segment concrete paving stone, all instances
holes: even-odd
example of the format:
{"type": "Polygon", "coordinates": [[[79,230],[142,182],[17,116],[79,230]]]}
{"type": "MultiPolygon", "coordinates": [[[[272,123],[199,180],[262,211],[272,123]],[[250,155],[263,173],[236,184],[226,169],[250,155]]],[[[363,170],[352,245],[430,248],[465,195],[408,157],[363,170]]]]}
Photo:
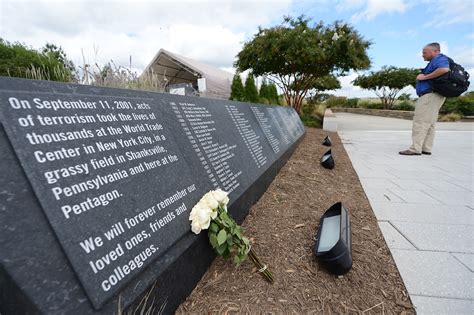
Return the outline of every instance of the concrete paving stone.
{"type": "Polygon", "coordinates": [[[403,171],[398,169],[394,171],[388,171],[397,178],[404,179],[424,179],[435,180],[439,179],[448,180],[453,180],[453,178],[447,175],[440,174],[440,172],[430,171],[419,171],[415,168],[411,169],[406,169],[406,167],[403,171]]]}
{"type": "Polygon", "coordinates": [[[454,256],[463,263],[466,267],[470,269],[471,272],[474,272],[474,254],[455,253],[452,253],[453,257],[454,256]]]}
{"type": "Polygon", "coordinates": [[[417,295],[410,295],[411,299],[415,307],[417,314],[419,315],[430,314],[428,315],[439,314],[473,315],[474,307],[473,300],[457,299],[453,299],[434,297],[423,296],[417,295]]]}
{"type": "Polygon", "coordinates": [[[449,180],[449,182],[455,185],[459,186],[468,190],[472,192],[474,192],[474,178],[473,180],[467,181],[453,180],[449,180]]]}
{"type": "Polygon", "coordinates": [[[381,178],[360,177],[360,180],[364,190],[381,189],[389,189],[387,188],[401,189],[394,182],[388,179],[382,178],[381,178]]]}
{"type": "Polygon", "coordinates": [[[454,225],[459,224],[464,225],[468,222],[474,222],[474,211],[468,207],[462,206],[436,205],[420,204],[394,203],[382,201],[373,201],[371,204],[373,210],[378,220],[389,221],[397,221],[446,224],[454,225]]]}
{"type": "Polygon", "coordinates": [[[383,234],[385,241],[387,244],[389,248],[402,249],[407,249],[416,250],[416,248],[388,222],[379,222],[379,226],[383,234]]]}
{"type": "Polygon", "coordinates": [[[433,189],[425,184],[424,185],[425,180],[421,181],[422,180],[412,179],[400,179],[396,178],[398,179],[391,179],[390,181],[394,183],[398,188],[398,189],[407,190],[414,190],[433,189]]]}
{"type": "MultiPolygon", "coordinates": [[[[439,169],[445,172],[448,172],[454,174],[461,174],[465,173],[472,174],[472,165],[469,163],[462,163],[462,161],[456,161],[454,164],[452,160],[449,164],[443,162],[445,161],[433,161],[431,164],[434,168],[439,169]]],[[[466,154],[467,157],[471,154],[466,154]]]]}
{"type": "Polygon", "coordinates": [[[352,144],[345,146],[356,171],[360,165],[364,170],[358,173],[383,234],[388,243],[406,286],[419,314],[473,314],[473,244],[474,206],[471,195],[474,195],[474,123],[438,123],[433,154],[413,157],[400,156],[397,152],[408,148],[411,142],[412,121],[381,117],[336,113],[339,134],[352,144]],[[395,196],[404,201],[393,202],[395,196]],[[433,250],[415,250],[412,246],[419,249],[429,248],[433,250]],[[397,188],[385,181],[390,180],[397,188]]]}
{"type": "Polygon", "coordinates": [[[391,249],[392,254],[408,291],[410,296],[415,295],[433,296],[460,299],[472,300],[474,296],[472,288],[473,278],[473,273],[447,252],[418,251],[397,249],[391,249]]]}
{"type": "Polygon", "coordinates": [[[426,250],[452,252],[469,253],[474,253],[473,243],[474,244],[474,225],[458,225],[436,224],[418,223],[395,221],[391,221],[392,225],[406,238],[420,250],[426,250]]]}
{"type": "Polygon", "coordinates": [[[425,190],[424,192],[429,195],[445,204],[452,205],[457,205],[474,206],[474,196],[471,192],[453,191],[437,191],[425,190]]]}
{"type": "Polygon", "coordinates": [[[436,168],[431,164],[427,164],[425,161],[419,160],[418,159],[418,163],[413,163],[413,162],[408,164],[407,161],[403,161],[399,164],[391,165],[392,169],[399,171],[412,171],[421,172],[434,173],[438,174],[438,179],[440,175],[444,177],[451,178],[452,178],[450,172],[441,170],[442,169],[436,168]]]}
{"type": "Polygon", "coordinates": [[[409,170],[413,170],[413,169],[418,171],[420,170],[432,172],[436,171],[431,168],[426,168],[426,164],[421,161],[417,159],[411,160],[406,160],[406,158],[402,158],[404,159],[396,162],[398,163],[395,163],[391,164],[391,168],[398,171],[398,170],[403,171],[409,170]]]}
{"type": "Polygon", "coordinates": [[[367,166],[373,171],[378,171],[383,172],[387,171],[394,170],[390,165],[377,165],[373,163],[369,163],[367,166]]]}
{"type": "Polygon", "coordinates": [[[469,173],[466,169],[465,172],[461,173],[449,173],[449,176],[453,178],[457,181],[471,181],[471,183],[474,179],[474,177],[472,173],[469,173]]]}
{"type": "Polygon", "coordinates": [[[370,190],[365,192],[370,202],[375,201],[396,202],[403,202],[405,201],[387,189],[372,189],[370,190]]]}
{"type": "Polygon", "coordinates": [[[442,180],[423,180],[422,182],[425,187],[429,187],[427,190],[426,188],[423,190],[449,191],[469,191],[469,188],[462,187],[454,184],[448,181],[442,180]]]}
{"type": "Polygon", "coordinates": [[[392,192],[403,200],[408,203],[412,203],[433,204],[443,204],[438,200],[433,198],[429,195],[424,193],[423,191],[415,190],[388,189],[391,193],[392,192]]]}
{"type": "Polygon", "coordinates": [[[360,174],[369,173],[373,171],[369,168],[369,167],[364,164],[366,163],[362,164],[363,163],[355,164],[353,163],[354,170],[355,169],[357,169],[357,173],[360,174]]]}
{"type": "Polygon", "coordinates": [[[369,171],[363,170],[359,171],[358,169],[355,169],[359,177],[363,177],[382,178],[387,178],[389,179],[393,178],[397,178],[393,173],[386,171],[375,171],[371,170],[369,171]]]}

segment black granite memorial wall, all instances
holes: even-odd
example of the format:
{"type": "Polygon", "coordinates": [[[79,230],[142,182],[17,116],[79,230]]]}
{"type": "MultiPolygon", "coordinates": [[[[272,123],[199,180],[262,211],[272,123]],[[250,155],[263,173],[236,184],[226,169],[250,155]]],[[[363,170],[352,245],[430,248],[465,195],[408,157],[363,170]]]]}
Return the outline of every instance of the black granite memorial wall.
{"type": "Polygon", "coordinates": [[[230,212],[240,223],[294,150],[305,132],[298,115],[290,108],[135,91],[9,78],[0,78],[0,227],[0,313],[76,313],[113,312],[118,309],[119,294],[122,307],[130,305],[154,283],[156,300],[163,305],[165,313],[173,312],[194,287],[214,257],[208,244],[206,232],[196,236],[190,232],[189,211],[205,192],[218,188],[230,192],[230,212]]]}

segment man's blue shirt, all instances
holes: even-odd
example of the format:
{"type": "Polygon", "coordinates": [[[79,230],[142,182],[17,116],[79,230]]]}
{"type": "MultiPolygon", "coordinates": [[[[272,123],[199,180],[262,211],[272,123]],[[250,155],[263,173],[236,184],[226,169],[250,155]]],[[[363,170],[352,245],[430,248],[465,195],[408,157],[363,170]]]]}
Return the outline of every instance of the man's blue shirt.
{"type": "MultiPolygon", "coordinates": [[[[444,55],[443,54],[439,54],[433,58],[422,72],[424,75],[429,74],[435,71],[436,69],[441,68],[449,68],[449,62],[448,58],[444,55]]],[[[427,92],[432,90],[432,80],[417,80],[416,85],[416,92],[418,96],[419,96],[427,92]]]]}

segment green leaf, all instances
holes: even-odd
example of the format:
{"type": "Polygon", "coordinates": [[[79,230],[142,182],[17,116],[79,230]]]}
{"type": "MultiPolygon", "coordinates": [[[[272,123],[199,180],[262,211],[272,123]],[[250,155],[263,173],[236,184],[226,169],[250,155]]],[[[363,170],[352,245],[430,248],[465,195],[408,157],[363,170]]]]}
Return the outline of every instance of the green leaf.
{"type": "Polygon", "coordinates": [[[228,259],[230,257],[231,253],[229,249],[229,247],[225,247],[227,248],[225,249],[223,255],[222,253],[222,257],[225,259],[228,259]]]}
{"type": "Polygon", "coordinates": [[[229,247],[232,247],[233,243],[233,238],[231,234],[228,234],[227,236],[227,240],[226,240],[229,247]]]}
{"type": "Polygon", "coordinates": [[[242,237],[242,231],[241,227],[237,225],[234,231],[234,235],[236,235],[240,240],[242,237]]]}
{"type": "Polygon", "coordinates": [[[238,255],[240,263],[244,261],[247,257],[247,255],[244,251],[244,253],[239,253],[238,255]]]}
{"type": "Polygon", "coordinates": [[[234,258],[234,263],[238,266],[239,266],[241,261],[240,260],[239,256],[237,255],[235,255],[234,258]]]}
{"type": "Polygon", "coordinates": [[[225,243],[227,238],[227,234],[225,230],[223,229],[221,229],[218,234],[217,237],[218,246],[219,245],[221,245],[225,243]]]}
{"type": "Polygon", "coordinates": [[[223,255],[227,248],[228,247],[224,244],[225,245],[221,245],[215,248],[216,253],[221,256],[223,255]]]}
{"type": "Polygon", "coordinates": [[[218,246],[218,242],[216,234],[211,232],[210,234],[209,232],[209,240],[212,247],[215,248],[218,246]]]}
{"type": "Polygon", "coordinates": [[[220,216],[220,222],[226,227],[231,227],[231,225],[228,218],[225,214],[226,213],[222,213],[220,216]]]}
{"type": "Polygon", "coordinates": [[[217,234],[218,230],[219,232],[219,227],[216,223],[212,222],[210,226],[209,230],[217,234]]]}

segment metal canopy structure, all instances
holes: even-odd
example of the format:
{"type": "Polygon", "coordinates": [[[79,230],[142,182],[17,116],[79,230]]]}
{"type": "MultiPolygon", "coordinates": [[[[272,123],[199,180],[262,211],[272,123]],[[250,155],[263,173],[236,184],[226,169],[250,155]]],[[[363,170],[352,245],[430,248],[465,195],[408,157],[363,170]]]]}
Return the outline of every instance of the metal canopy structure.
{"type": "Polygon", "coordinates": [[[144,71],[144,73],[150,73],[165,81],[167,86],[185,83],[191,84],[195,90],[198,90],[198,79],[205,79],[205,83],[206,87],[204,91],[199,91],[199,95],[203,97],[222,99],[229,99],[230,94],[230,90],[233,74],[203,63],[168,51],[164,49],[160,49],[151,62],[144,71]]]}

